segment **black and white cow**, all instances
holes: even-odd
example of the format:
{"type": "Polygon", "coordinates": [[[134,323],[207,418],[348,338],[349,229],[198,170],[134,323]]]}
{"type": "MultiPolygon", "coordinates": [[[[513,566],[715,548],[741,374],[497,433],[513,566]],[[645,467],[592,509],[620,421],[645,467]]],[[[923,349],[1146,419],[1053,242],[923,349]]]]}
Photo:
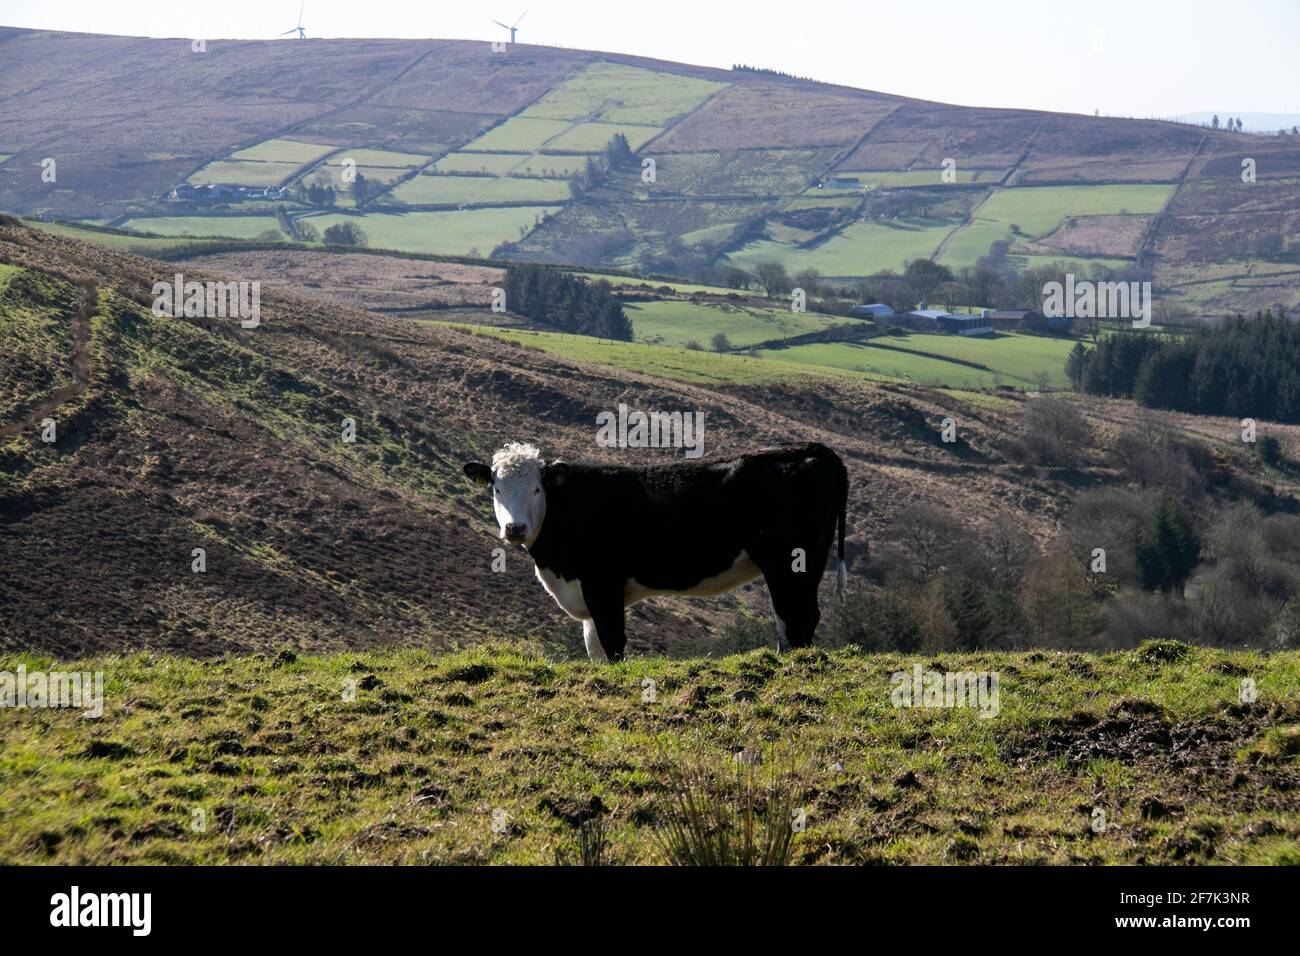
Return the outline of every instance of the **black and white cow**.
{"type": "Polygon", "coordinates": [[[724,593],[762,575],[768,587],[781,649],[810,645],[819,618],[818,587],[838,527],[837,593],[842,594],[846,579],[844,548],[848,481],[846,468],[833,450],[815,443],[776,447],[725,460],[680,462],[647,467],[624,467],[544,461],[536,446],[511,442],[494,454],[491,465],[472,460],[463,471],[480,485],[490,485],[502,539],[522,545],[535,561],[537,577],[565,612],[583,623],[586,649],[591,659],[621,661],[625,649],[624,608],[648,597],[665,594],[708,596],[724,593]]]}

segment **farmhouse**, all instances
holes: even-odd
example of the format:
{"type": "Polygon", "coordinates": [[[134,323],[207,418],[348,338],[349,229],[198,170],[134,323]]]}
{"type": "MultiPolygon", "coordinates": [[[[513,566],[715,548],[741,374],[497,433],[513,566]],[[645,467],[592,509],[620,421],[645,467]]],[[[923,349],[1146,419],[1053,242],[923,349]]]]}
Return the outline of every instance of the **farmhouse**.
{"type": "Polygon", "coordinates": [[[823,182],[821,186],[833,188],[852,188],[857,189],[860,185],[860,180],[857,176],[832,175],[823,182]]]}
{"type": "Polygon", "coordinates": [[[212,202],[232,200],[278,199],[284,197],[286,190],[283,186],[252,187],[233,184],[211,184],[198,186],[182,183],[172,187],[167,196],[168,200],[174,202],[186,201],[203,202],[212,202]]]}

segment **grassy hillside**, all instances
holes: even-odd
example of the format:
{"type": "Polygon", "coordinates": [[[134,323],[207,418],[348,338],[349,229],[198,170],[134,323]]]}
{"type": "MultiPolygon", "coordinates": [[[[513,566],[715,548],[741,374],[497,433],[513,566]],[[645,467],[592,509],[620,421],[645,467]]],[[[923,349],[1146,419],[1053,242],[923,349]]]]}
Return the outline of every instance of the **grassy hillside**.
{"type": "Polygon", "coordinates": [[[487,255],[500,243],[517,238],[559,207],[538,206],[471,209],[452,211],[377,213],[357,216],[334,213],[313,214],[302,218],[322,232],[334,224],[350,222],[362,228],[374,247],[417,253],[487,255]]]}
{"type": "Polygon", "coordinates": [[[746,269],[765,261],[779,261],[792,273],[812,268],[828,276],[863,276],[882,270],[901,271],[911,259],[932,257],[939,246],[958,224],[954,221],[935,219],[910,219],[894,222],[855,222],[820,245],[808,248],[767,240],[759,240],[729,254],[728,260],[746,269]]]}
{"type": "Polygon", "coordinates": [[[794,313],[789,309],[744,307],[723,302],[699,303],[676,300],[627,304],[624,309],[633,323],[636,342],[680,346],[692,343],[708,347],[714,335],[724,334],[731,344],[738,347],[820,331],[852,320],[815,313],[794,313]]]}
{"type": "MultiPolygon", "coordinates": [[[[733,753],[756,750],[764,762],[752,770],[805,817],[790,854],[794,863],[1300,863],[1296,795],[1300,780],[1300,655],[1232,654],[1163,643],[1104,657],[1046,653],[945,655],[938,659],[809,650],[782,656],[764,650],[717,660],[644,660],[608,667],[559,662],[503,644],[438,657],[424,652],[225,658],[202,663],[166,655],[97,658],[56,665],[105,673],[105,711],[96,721],[69,711],[16,710],[0,726],[0,863],[553,863],[557,850],[576,858],[579,825],[602,817],[609,863],[659,863],[678,776],[687,767],[734,773],[733,753]],[[986,719],[970,709],[906,709],[891,705],[891,673],[914,667],[999,674],[998,713],[986,719]],[[1259,698],[1248,705],[1239,700],[1244,679],[1254,680],[1259,698]]],[[[49,659],[0,657],[0,670],[54,668],[49,659]]]]}
{"type": "MultiPolygon", "coordinates": [[[[327,181],[340,190],[328,215],[351,209],[374,243],[410,251],[484,255],[508,241],[516,258],[638,269],[694,279],[731,262],[750,269],[766,258],[852,280],[932,254],[955,268],[971,266],[1005,240],[1011,272],[1056,263],[1073,270],[1140,268],[1154,277],[1165,300],[1216,310],[1299,305],[1300,138],[1237,135],[1174,123],[954,106],[746,71],[710,69],[625,56],[519,45],[502,57],[487,43],[440,40],[223,41],[200,58],[173,41],[7,30],[0,41],[16,82],[0,116],[0,192],[7,211],[141,224],[180,214],[201,220],[188,233],[214,234],[211,204],[166,199],[171,186],[183,182],[297,186],[327,181]],[[635,156],[571,196],[566,179],[600,157],[614,134],[625,135],[635,156]],[[348,156],[379,189],[360,202],[340,173],[348,156]],[[66,159],[57,185],[32,174],[46,156],[66,159]],[[1242,184],[1239,161],[1247,155],[1259,165],[1258,183],[1242,184]],[[182,108],[193,112],[181,136],[166,116],[182,108]],[[654,160],[656,176],[642,181],[644,161],[654,160]],[[1218,266],[1227,270],[1211,284],[1201,279],[1218,266]],[[167,85],[148,82],[163,71],[167,85]]],[[[293,218],[322,212],[292,191],[280,201],[293,218]]]]}
{"type": "MultiPolygon", "coordinates": [[[[994,241],[1012,241],[1014,253],[1017,249],[1015,241],[1029,241],[1047,236],[1072,217],[1145,216],[1144,225],[1149,223],[1149,216],[1160,211],[1173,193],[1173,187],[1165,185],[1110,185],[1106,186],[1063,186],[996,190],[975,211],[972,221],[955,232],[945,244],[940,261],[952,268],[973,267],[979,258],[986,255],[994,241]]],[[[1102,258],[1106,248],[1100,242],[1092,251],[1102,258]]]]}
{"type": "Polygon", "coordinates": [[[762,351],[762,356],[813,365],[862,371],[873,377],[964,388],[987,388],[1004,384],[1023,388],[1039,386],[1040,381],[1054,388],[1066,388],[1069,384],[1063,368],[1073,340],[1014,334],[978,337],[914,333],[877,338],[865,343],[820,343],[762,351]]]}
{"type": "Polygon", "coordinates": [[[455,328],[546,352],[550,355],[632,372],[638,372],[684,383],[717,386],[787,382],[829,376],[854,377],[852,372],[827,366],[808,367],[794,360],[772,359],[678,347],[621,342],[555,332],[501,328],[426,319],[432,325],[455,328]]]}
{"type": "Polygon", "coordinates": [[[210,237],[220,237],[238,239],[256,239],[269,232],[283,237],[274,214],[256,216],[166,217],[131,219],[123,224],[123,229],[165,236],[210,237]]]}

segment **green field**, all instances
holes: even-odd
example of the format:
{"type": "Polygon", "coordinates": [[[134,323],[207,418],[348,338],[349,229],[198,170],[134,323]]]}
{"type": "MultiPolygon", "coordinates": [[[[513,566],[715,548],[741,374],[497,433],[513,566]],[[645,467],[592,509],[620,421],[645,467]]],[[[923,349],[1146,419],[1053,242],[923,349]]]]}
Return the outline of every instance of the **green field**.
{"type": "Polygon", "coordinates": [[[540,148],[549,140],[570,128],[573,124],[566,120],[543,119],[514,116],[499,126],[493,128],[463,148],[464,150],[484,152],[505,152],[530,153],[540,148]]]}
{"type": "Polygon", "coordinates": [[[609,122],[661,126],[692,109],[708,96],[723,88],[725,84],[668,73],[602,62],[589,65],[577,75],[561,83],[520,115],[524,117],[571,120],[598,118],[609,122]]]}
{"type": "Polygon", "coordinates": [[[603,151],[613,136],[622,133],[628,141],[630,148],[635,151],[662,131],[662,127],[596,122],[579,124],[547,144],[547,149],[575,152],[594,153],[603,151]]]}
{"type": "Polygon", "coordinates": [[[812,267],[827,276],[866,276],[883,269],[902,270],[911,259],[929,257],[957,224],[949,220],[928,218],[886,222],[874,221],[856,221],[819,246],[807,250],[769,240],[754,241],[728,256],[740,268],[751,269],[758,263],[767,260],[780,261],[791,273],[812,267]]]}
{"type": "Polygon", "coordinates": [[[783,309],[667,300],[623,304],[634,328],[635,343],[609,342],[575,335],[473,326],[476,331],[526,343],[576,360],[647,372],[686,382],[743,384],[765,381],[785,381],[800,374],[862,377],[873,380],[903,381],[956,389],[985,389],[1007,384],[1019,388],[1068,387],[1063,365],[1075,340],[1003,333],[982,337],[930,334],[883,335],[866,343],[832,342],[763,349],[754,356],[711,352],[713,335],[724,333],[734,348],[813,332],[849,321],[838,317],[813,313],[795,314],[783,309]],[[694,342],[701,350],[684,347],[694,342]]]}
{"type": "Polygon", "coordinates": [[[911,333],[904,335],[891,335],[880,340],[882,344],[911,351],[928,353],[986,366],[1004,382],[1020,386],[1038,384],[1040,374],[1047,373],[1049,386],[1063,388],[1069,385],[1064,369],[1066,359],[1075,343],[1073,339],[1006,333],[984,336],[967,336],[911,333]]]}
{"type": "Polygon", "coordinates": [[[232,153],[229,159],[238,160],[290,163],[299,166],[313,162],[339,149],[335,146],[315,144],[277,138],[264,141],[253,146],[232,153]]]}
{"type": "Polygon", "coordinates": [[[505,175],[521,163],[526,158],[517,153],[461,153],[457,152],[440,158],[431,168],[439,174],[454,173],[505,175]]]}
{"type": "Polygon", "coordinates": [[[633,322],[637,342],[679,346],[694,342],[708,349],[714,334],[725,334],[733,346],[743,346],[817,331],[852,320],[811,313],[793,313],[788,309],[760,309],[722,304],[706,305],[680,301],[627,303],[624,309],[633,322]]]}
{"type": "Polygon", "coordinates": [[[299,164],[278,162],[233,161],[220,160],[208,164],[189,177],[189,182],[195,185],[222,184],[230,184],[253,187],[276,186],[289,179],[301,168],[299,164]]]}
{"type": "Polygon", "coordinates": [[[531,177],[567,178],[583,166],[586,158],[573,156],[509,153],[452,153],[433,164],[432,169],[440,174],[477,174],[502,176],[508,174],[531,177]]]}
{"type": "Polygon", "coordinates": [[[532,178],[504,178],[475,176],[429,175],[422,174],[405,181],[392,192],[392,198],[400,202],[411,204],[460,204],[518,202],[566,202],[572,197],[567,181],[532,178]]]}
{"type": "Polygon", "coordinates": [[[763,350],[760,354],[763,358],[804,365],[819,369],[835,369],[848,373],[855,373],[870,378],[967,389],[990,388],[998,384],[998,378],[991,372],[963,367],[950,362],[902,352],[896,352],[854,343],[814,343],[782,349],[763,350]]]}
{"type": "Polygon", "coordinates": [[[521,227],[531,230],[537,217],[558,211],[558,206],[530,206],[524,207],[397,213],[368,213],[361,215],[317,214],[300,217],[323,231],[331,225],[345,221],[354,223],[367,234],[370,247],[404,251],[448,255],[468,255],[473,250],[485,257],[500,242],[519,240],[521,227]]]}
{"type": "Polygon", "coordinates": [[[1018,224],[1025,234],[1036,236],[1050,234],[1066,217],[1114,214],[1152,214],[1160,210],[1173,192],[1173,185],[1099,185],[1082,186],[1023,187],[997,190],[979,210],[979,217],[1018,224]]]}
{"type": "MultiPolygon", "coordinates": [[[[371,181],[382,183],[392,183],[401,177],[410,170],[406,168],[381,166],[377,167],[364,166],[355,168],[356,173],[371,181]]],[[[311,175],[310,180],[314,182],[318,172],[322,172],[335,189],[345,193],[351,190],[353,184],[344,182],[342,178],[345,167],[339,165],[327,164],[318,167],[311,175]]]]}
{"type": "Polygon", "coordinates": [[[459,324],[437,320],[421,320],[433,324],[451,327],[514,342],[579,362],[608,366],[688,383],[708,385],[757,384],[802,380],[811,377],[862,377],[840,369],[814,367],[804,364],[725,353],[721,354],[675,347],[611,341],[576,335],[459,324]]]}
{"type": "Polygon", "coordinates": [[[399,152],[377,149],[345,149],[340,151],[328,161],[328,165],[341,166],[344,160],[350,159],[359,167],[383,167],[407,169],[425,165],[433,157],[412,153],[399,152]]]}
{"type": "MultiPolygon", "coordinates": [[[[1300,653],[1241,653],[1160,642],[1106,655],[1052,652],[902,655],[816,647],[779,655],[769,649],[677,660],[651,656],[604,667],[543,653],[537,645],[497,643],[445,654],[418,651],[231,657],[208,660],[155,652],[60,663],[29,656],[0,659],[5,670],[103,672],[104,715],[86,720],[73,708],[14,708],[0,726],[0,864],[555,864],[558,851],[575,857],[582,808],[603,815],[607,864],[663,864],[663,832],[682,793],[682,773],[736,774],[734,754],[746,746],[760,751],[754,779],[780,805],[800,808],[805,827],[793,836],[788,862],[799,864],[1300,864],[1294,801],[1282,788],[1300,761],[1300,653]],[[895,706],[893,675],[917,668],[998,675],[997,709],[895,706]],[[1158,738],[1199,741],[1184,753],[1115,750],[1119,724],[1158,738]],[[1242,674],[1258,687],[1258,703],[1242,709],[1242,674]],[[1101,807],[1110,825],[1099,832],[1088,825],[1101,807]],[[1095,754],[1075,761],[1066,755],[1089,745],[1095,754]],[[1088,744],[1100,726],[1117,735],[1088,744]]],[[[787,818],[767,822],[761,799],[757,825],[790,826],[787,818]]]]}
{"type": "Polygon", "coordinates": [[[1022,236],[1033,238],[1045,236],[1055,230],[1066,217],[1118,214],[1149,215],[1160,210],[1174,189],[1173,185],[1098,185],[1082,186],[1017,187],[997,190],[975,210],[973,221],[959,230],[944,248],[940,261],[951,268],[970,267],[987,254],[994,241],[1017,239],[1011,227],[1018,226],[1022,236]]]}
{"type": "Polygon", "coordinates": [[[1018,335],[976,337],[924,334],[882,337],[866,343],[816,343],[761,351],[764,358],[857,372],[871,376],[929,385],[968,389],[989,388],[1004,384],[1022,388],[1038,386],[1042,375],[1050,387],[1068,387],[1063,365],[1074,340],[1018,335]],[[948,359],[985,366],[977,369],[948,359]]]}
{"type": "Polygon", "coordinates": [[[283,237],[274,215],[258,216],[219,216],[161,217],[130,219],[122,227],[165,236],[224,237],[239,239],[254,239],[270,229],[283,237]]]}
{"type": "Polygon", "coordinates": [[[148,256],[167,251],[188,244],[191,240],[176,238],[152,238],[129,236],[83,228],[65,223],[24,220],[25,225],[53,235],[64,236],[109,248],[129,251],[135,254],[148,256]]]}

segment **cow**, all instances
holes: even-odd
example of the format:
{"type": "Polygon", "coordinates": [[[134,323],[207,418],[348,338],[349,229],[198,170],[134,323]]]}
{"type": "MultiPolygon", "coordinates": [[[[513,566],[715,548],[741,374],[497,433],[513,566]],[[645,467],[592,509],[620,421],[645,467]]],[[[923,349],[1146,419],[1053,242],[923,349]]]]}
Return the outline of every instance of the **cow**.
{"type": "Polygon", "coordinates": [[[512,441],[494,454],[490,463],[467,461],[462,471],[477,484],[490,486],[501,539],[522,546],[534,560],[537,579],[568,615],[582,623],[586,650],[592,661],[620,661],[625,655],[625,608],[653,595],[711,596],[727,592],[763,575],[777,624],[778,650],[810,646],[820,615],[818,589],[834,535],[838,527],[838,568],[835,590],[842,597],[846,582],[844,552],[848,482],[846,467],[833,451],[818,443],[783,445],[724,460],[682,461],[643,467],[617,466],[545,461],[536,446],[512,441]]]}

